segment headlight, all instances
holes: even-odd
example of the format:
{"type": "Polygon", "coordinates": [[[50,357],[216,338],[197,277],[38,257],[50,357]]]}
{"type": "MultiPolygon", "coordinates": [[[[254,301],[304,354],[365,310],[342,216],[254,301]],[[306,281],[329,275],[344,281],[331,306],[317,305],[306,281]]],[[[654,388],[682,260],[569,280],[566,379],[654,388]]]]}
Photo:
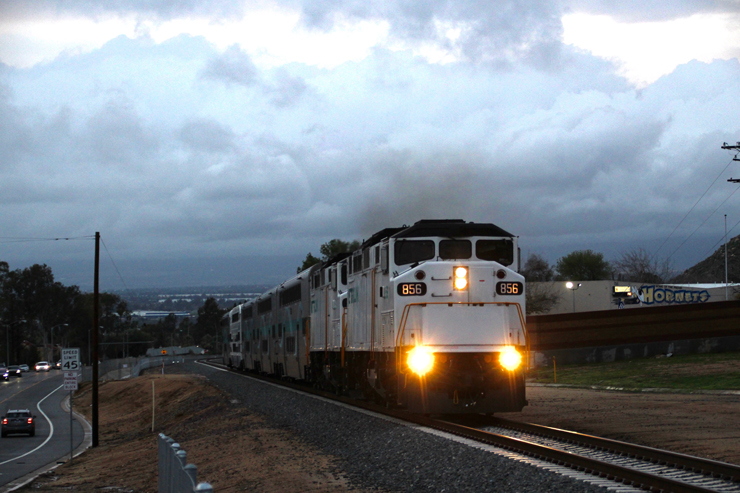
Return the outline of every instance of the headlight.
{"type": "Polygon", "coordinates": [[[458,266],[453,268],[453,285],[455,290],[460,291],[466,290],[468,286],[468,269],[463,266],[458,266]]]}
{"type": "Polygon", "coordinates": [[[522,361],[522,356],[514,347],[508,346],[502,350],[499,357],[499,361],[502,367],[509,371],[514,371],[520,366],[522,361]]]}
{"type": "Polygon", "coordinates": [[[424,346],[415,346],[408,354],[407,362],[410,369],[419,375],[422,376],[432,370],[434,363],[434,356],[432,351],[428,348],[424,346]]]}

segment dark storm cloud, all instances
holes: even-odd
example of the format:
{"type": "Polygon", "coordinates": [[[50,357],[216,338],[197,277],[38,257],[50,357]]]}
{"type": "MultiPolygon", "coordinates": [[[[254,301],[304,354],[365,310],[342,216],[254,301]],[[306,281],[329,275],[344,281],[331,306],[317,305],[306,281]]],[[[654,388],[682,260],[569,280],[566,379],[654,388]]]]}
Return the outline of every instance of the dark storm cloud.
{"type": "Polygon", "coordinates": [[[149,0],[118,0],[112,1],[76,0],[72,2],[61,0],[14,0],[0,2],[0,18],[7,21],[22,20],[46,16],[55,16],[67,14],[89,16],[93,17],[106,14],[134,14],[144,17],[154,15],[160,20],[167,20],[188,15],[212,15],[224,18],[230,18],[237,17],[243,14],[243,4],[230,0],[213,0],[206,2],[199,0],[158,0],[153,2],[149,0]]]}
{"type": "Polygon", "coordinates": [[[257,69],[249,56],[236,45],[232,45],[220,55],[210,58],[202,72],[203,77],[208,77],[228,83],[232,83],[247,86],[255,85],[258,81],[258,73],[257,69]]]}
{"type": "Polygon", "coordinates": [[[679,0],[668,2],[660,0],[629,0],[616,2],[608,0],[563,0],[565,11],[573,11],[599,15],[609,15],[621,21],[630,22],[661,21],[687,17],[697,14],[708,13],[740,13],[740,3],[734,0],[679,0]]]}
{"type": "Polygon", "coordinates": [[[296,104],[298,101],[308,89],[306,82],[300,77],[291,75],[289,72],[283,69],[280,69],[276,71],[272,85],[266,86],[264,90],[268,96],[271,103],[278,108],[284,108],[296,104]]]}
{"type": "Polygon", "coordinates": [[[561,11],[558,3],[542,0],[517,1],[511,0],[492,2],[473,1],[457,2],[449,0],[440,0],[425,2],[386,1],[378,0],[367,2],[340,2],[333,0],[304,2],[302,6],[305,22],[310,26],[322,29],[331,29],[337,15],[361,19],[383,19],[390,23],[391,34],[401,39],[434,42],[446,49],[459,49],[469,60],[490,62],[507,65],[515,59],[525,58],[538,66],[549,66],[556,62],[559,54],[559,41],[562,34],[561,11]],[[460,28],[459,36],[451,39],[447,35],[447,28],[460,28]]]}
{"type": "Polygon", "coordinates": [[[122,99],[110,101],[87,121],[86,143],[85,147],[89,150],[89,159],[103,166],[119,166],[132,172],[140,169],[149,158],[157,153],[159,142],[153,129],[148,127],[137,114],[129,101],[122,99]]]}
{"type": "Polygon", "coordinates": [[[195,151],[212,152],[212,153],[225,152],[233,149],[235,142],[235,136],[232,130],[211,119],[206,120],[201,119],[188,122],[181,128],[179,136],[183,143],[191,149],[195,151]]]}
{"type": "MultiPolygon", "coordinates": [[[[576,249],[610,247],[610,258],[617,246],[665,237],[727,163],[718,145],[737,140],[736,100],[740,99],[740,65],[735,61],[688,64],[637,92],[607,62],[563,45],[556,48],[560,66],[531,63],[532,51],[515,52],[527,33],[506,38],[504,25],[489,19],[477,24],[481,32],[497,33],[480,41],[485,51],[509,42],[508,71],[477,63],[433,64],[409,51],[375,48],[364,59],[322,69],[297,62],[274,68],[256,68],[245,51],[234,46],[222,53],[200,36],[180,36],[158,44],[147,38],[118,38],[89,54],[68,56],[31,68],[0,71],[0,231],[30,237],[42,231],[68,235],[102,230],[122,256],[148,258],[162,251],[172,258],[291,253],[301,258],[330,238],[363,239],[381,229],[428,218],[453,218],[494,223],[522,237],[522,247],[555,257],[576,249]]],[[[391,6],[418,24],[405,27],[408,39],[422,35],[450,6],[439,2],[424,6],[391,6]]],[[[517,7],[502,3],[513,11],[511,22],[525,29],[530,22],[542,25],[541,52],[554,34],[545,17],[518,18],[517,7]]],[[[705,216],[725,198],[713,189],[698,209],[705,216]]],[[[327,6],[358,17],[372,15],[364,4],[327,6]]],[[[453,14],[452,19],[482,17],[484,7],[460,4],[472,11],[453,14]]]]}

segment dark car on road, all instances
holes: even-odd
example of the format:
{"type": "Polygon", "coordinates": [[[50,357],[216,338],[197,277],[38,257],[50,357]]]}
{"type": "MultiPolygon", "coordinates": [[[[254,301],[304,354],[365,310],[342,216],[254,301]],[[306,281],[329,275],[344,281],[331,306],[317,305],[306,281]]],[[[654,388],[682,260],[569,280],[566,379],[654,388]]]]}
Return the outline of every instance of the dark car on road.
{"type": "Polygon", "coordinates": [[[0,364],[0,380],[8,381],[9,375],[7,368],[4,365],[0,364]]]}
{"type": "Polygon", "coordinates": [[[5,416],[2,416],[1,433],[2,438],[6,437],[10,434],[27,434],[32,437],[35,436],[35,416],[27,409],[20,409],[18,410],[8,410],[5,416]]]}
{"type": "Polygon", "coordinates": [[[7,368],[9,375],[9,376],[20,377],[22,376],[22,371],[19,366],[15,365],[12,365],[7,368]]]}

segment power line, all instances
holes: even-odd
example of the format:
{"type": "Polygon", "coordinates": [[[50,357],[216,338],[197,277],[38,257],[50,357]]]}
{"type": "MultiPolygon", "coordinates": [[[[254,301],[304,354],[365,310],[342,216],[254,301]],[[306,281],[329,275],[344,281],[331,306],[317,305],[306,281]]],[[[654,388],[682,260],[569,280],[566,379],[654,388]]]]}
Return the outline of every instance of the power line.
{"type": "Polygon", "coordinates": [[[89,236],[71,237],[51,237],[47,238],[25,237],[0,237],[0,244],[5,243],[21,243],[32,242],[55,241],[65,241],[86,240],[95,239],[94,235],[87,235],[89,236]]]}
{"type": "MultiPolygon", "coordinates": [[[[716,247],[724,240],[725,236],[724,234],[722,238],[715,243],[708,252],[706,256],[710,256],[713,252],[714,253],[716,247]]],[[[740,225],[740,221],[739,219],[732,228],[727,232],[727,236],[729,236],[735,228],[739,225],[740,225]]]]}
{"type": "MultiPolygon", "coordinates": [[[[677,230],[689,215],[696,207],[718,180],[727,169],[731,165],[733,160],[730,160],[724,169],[719,173],[715,179],[681,220],[679,223],[653,254],[651,258],[651,261],[656,257],[658,253],[677,230]]],[[[683,245],[683,242],[679,247],[683,245]]]]}
{"type": "MultiPolygon", "coordinates": [[[[655,251],[651,257],[651,261],[656,258],[658,253],[683,223],[690,214],[696,207],[732,163],[734,161],[740,161],[738,155],[740,152],[740,142],[735,145],[730,145],[724,142],[721,148],[727,150],[732,150],[737,151],[733,157],[700,197],[691,208],[684,216],[678,224],[663,242],[655,251]]],[[[703,226],[710,217],[716,212],[719,207],[718,207],[666,258],[669,259],[695,234],[697,230],[703,226]]],[[[734,190],[720,205],[724,204],[737,190],[734,190]]],[[[739,183],[740,179],[736,180],[731,177],[728,181],[729,182],[739,183]]]]}
{"type": "Polygon", "coordinates": [[[699,229],[716,213],[719,208],[727,202],[740,188],[736,187],[734,191],[728,195],[728,197],[713,211],[708,215],[705,219],[683,242],[668,256],[666,260],[669,260],[699,229]]]}
{"type": "Polygon", "coordinates": [[[130,291],[125,282],[111,255],[104,240],[103,240],[101,236],[101,241],[106,252],[119,278],[124,286],[125,290],[130,292],[130,291]]]}

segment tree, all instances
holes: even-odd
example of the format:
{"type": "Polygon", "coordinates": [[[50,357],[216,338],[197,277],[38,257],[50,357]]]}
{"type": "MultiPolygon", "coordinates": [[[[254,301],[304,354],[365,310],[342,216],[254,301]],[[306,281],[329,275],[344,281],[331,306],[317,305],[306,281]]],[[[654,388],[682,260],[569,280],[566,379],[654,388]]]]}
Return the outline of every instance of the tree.
{"type": "Polygon", "coordinates": [[[520,273],[524,276],[527,282],[525,293],[527,315],[531,315],[548,313],[561,299],[560,290],[553,281],[554,277],[554,273],[552,268],[544,258],[536,254],[531,254],[526,260],[520,273]]]}
{"type": "Polygon", "coordinates": [[[338,254],[352,252],[360,248],[361,244],[358,240],[348,242],[338,239],[333,239],[321,245],[320,252],[322,256],[320,259],[315,257],[309,252],[301,265],[297,270],[297,274],[310,267],[323,261],[326,261],[338,254]]]}
{"type": "Polygon", "coordinates": [[[3,277],[2,291],[3,305],[2,319],[9,321],[27,320],[26,322],[14,324],[9,329],[8,335],[11,361],[19,361],[22,340],[33,339],[37,344],[40,340],[44,347],[48,346],[48,330],[55,325],[63,323],[68,314],[75,292],[69,290],[60,283],[55,283],[51,269],[45,265],[34,264],[30,267],[7,272],[3,277]]]}
{"type": "Polygon", "coordinates": [[[321,261],[320,259],[315,257],[309,252],[303,262],[302,265],[297,268],[297,273],[299,273],[307,269],[316,264],[320,263],[321,261]]]}
{"type": "Polygon", "coordinates": [[[226,310],[219,308],[217,301],[212,297],[208,297],[203,306],[198,309],[198,314],[196,322],[193,326],[193,339],[204,348],[207,341],[211,345],[214,341],[221,341],[220,322],[222,317],[226,310]]]}
{"type": "Polygon", "coordinates": [[[561,290],[557,287],[555,282],[540,282],[528,283],[525,291],[526,309],[527,315],[546,314],[561,300],[561,290]]]}
{"type": "Polygon", "coordinates": [[[347,242],[339,239],[333,239],[328,242],[321,245],[320,252],[322,255],[322,260],[325,261],[338,254],[352,252],[360,248],[361,244],[357,239],[351,242],[347,242]]]}
{"type": "Polygon", "coordinates": [[[523,267],[520,272],[528,282],[547,282],[552,281],[554,277],[554,273],[552,268],[546,260],[537,254],[531,254],[525,262],[523,267]]]}
{"type": "Polygon", "coordinates": [[[556,268],[559,280],[587,281],[604,280],[612,279],[612,268],[608,261],[605,260],[603,254],[594,252],[589,249],[587,250],[575,251],[561,258],[557,261],[556,268]]]}
{"type": "Polygon", "coordinates": [[[614,262],[616,270],[625,281],[641,283],[658,284],[666,282],[673,275],[674,269],[669,258],[662,261],[655,260],[644,248],[638,248],[623,253],[619,259],[614,262]]]}

